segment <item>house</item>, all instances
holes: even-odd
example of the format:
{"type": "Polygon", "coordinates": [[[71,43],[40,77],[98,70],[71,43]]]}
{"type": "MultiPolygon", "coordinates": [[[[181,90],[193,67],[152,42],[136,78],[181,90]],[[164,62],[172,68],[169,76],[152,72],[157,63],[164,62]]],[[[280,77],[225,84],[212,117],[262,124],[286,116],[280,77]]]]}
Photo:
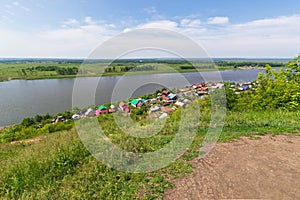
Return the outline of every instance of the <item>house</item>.
{"type": "Polygon", "coordinates": [[[156,112],[161,110],[159,106],[155,106],[150,108],[150,112],[156,112]]]}
{"type": "Polygon", "coordinates": [[[162,95],[166,95],[166,97],[169,93],[169,91],[167,90],[163,90],[162,93],[162,95]]]}
{"type": "Polygon", "coordinates": [[[163,100],[168,101],[170,99],[164,94],[163,93],[162,98],[163,100]]]}
{"type": "Polygon", "coordinates": [[[134,106],[132,107],[140,108],[143,104],[142,100],[140,99],[134,99],[129,102],[128,103],[128,104],[134,106]]]}
{"type": "Polygon", "coordinates": [[[170,113],[174,111],[171,107],[163,106],[162,105],[161,110],[166,113],[170,113]]]}
{"type": "Polygon", "coordinates": [[[84,115],[88,117],[94,117],[95,115],[95,113],[93,109],[91,108],[89,108],[85,113],[84,115]]]}
{"type": "Polygon", "coordinates": [[[54,122],[56,123],[61,122],[62,122],[66,121],[66,117],[62,116],[57,116],[57,117],[54,122]]]}
{"type": "Polygon", "coordinates": [[[196,84],[192,84],[192,88],[196,89],[201,87],[201,85],[196,84]]]}
{"type": "Polygon", "coordinates": [[[98,116],[102,113],[101,112],[100,110],[96,110],[95,113],[96,116],[98,116]]]}
{"type": "Polygon", "coordinates": [[[207,91],[197,91],[197,94],[200,96],[204,95],[208,93],[207,91]]]}
{"type": "Polygon", "coordinates": [[[245,91],[249,89],[248,85],[242,85],[241,87],[243,91],[245,91]]]}
{"type": "Polygon", "coordinates": [[[80,115],[76,114],[74,114],[73,116],[72,114],[72,119],[75,120],[79,120],[80,119],[80,115]]]}
{"type": "Polygon", "coordinates": [[[130,108],[128,107],[129,106],[124,103],[124,102],[120,102],[119,104],[119,108],[123,111],[129,113],[130,113],[130,108]]]}
{"type": "Polygon", "coordinates": [[[178,101],[174,104],[174,105],[178,107],[183,107],[184,108],[185,107],[185,103],[178,101]]]}
{"type": "Polygon", "coordinates": [[[97,109],[95,113],[97,117],[98,116],[101,114],[108,114],[109,112],[109,111],[106,106],[102,105],[98,107],[100,108],[98,110],[97,109]]]}
{"type": "Polygon", "coordinates": [[[109,112],[112,113],[116,112],[117,110],[116,106],[112,105],[111,105],[109,109],[109,112]]]}
{"type": "Polygon", "coordinates": [[[172,93],[171,93],[167,96],[168,100],[176,100],[177,99],[177,95],[172,93]]]}

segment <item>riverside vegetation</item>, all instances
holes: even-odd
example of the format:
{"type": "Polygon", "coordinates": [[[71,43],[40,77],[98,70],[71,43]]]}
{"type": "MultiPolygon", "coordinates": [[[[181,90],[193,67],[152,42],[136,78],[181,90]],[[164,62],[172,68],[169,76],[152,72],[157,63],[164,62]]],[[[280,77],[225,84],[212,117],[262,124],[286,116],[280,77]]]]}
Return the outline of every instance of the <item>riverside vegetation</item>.
{"type": "Polygon", "coordinates": [[[215,60],[215,65],[214,65],[209,61],[193,60],[193,65],[185,60],[168,60],[150,59],[138,60],[134,59],[122,60],[118,60],[111,63],[109,60],[87,60],[82,66],[83,60],[57,59],[52,59],[32,60],[28,59],[22,60],[16,59],[18,60],[0,60],[0,81],[5,81],[17,79],[24,79],[28,80],[35,79],[66,78],[73,78],[77,76],[87,77],[98,76],[105,76],[124,75],[125,73],[129,75],[142,74],[164,73],[179,72],[190,72],[215,70],[215,66],[216,66],[218,70],[235,69],[246,67],[250,68],[259,67],[263,67],[267,62],[274,67],[282,67],[286,61],[284,60],[230,60],[215,60]]]}
{"type": "MultiPolygon", "coordinates": [[[[201,153],[200,148],[210,123],[211,102],[210,98],[196,100],[201,113],[201,117],[197,133],[189,149],[177,160],[169,166],[155,172],[134,174],[121,172],[110,168],[99,162],[87,151],[77,135],[73,121],[59,122],[54,125],[50,123],[52,116],[47,115],[24,119],[22,123],[0,131],[0,150],[0,195],[2,199],[161,199],[165,190],[172,187],[171,180],[192,172],[192,166],[190,161],[201,153]],[[14,140],[34,138],[34,140],[10,143],[14,140]],[[47,124],[42,128],[36,127],[41,123],[47,124]]],[[[300,91],[300,68],[297,63],[299,56],[285,66],[286,70],[282,70],[278,72],[267,65],[265,74],[259,74],[256,81],[257,85],[256,89],[238,94],[234,93],[229,87],[230,83],[225,84],[227,104],[227,111],[225,123],[219,141],[230,141],[241,136],[246,136],[258,140],[260,135],[271,134],[280,134],[288,132],[300,136],[300,91]]],[[[176,133],[180,119],[180,108],[169,116],[163,129],[153,137],[144,139],[131,137],[119,130],[115,123],[112,115],[101,115],[97,118],[107,136],[111,141],[127,151],[136,152],[148,152],[161,148],[166,144],[171,141],[176,133]]],[[[131,116],[138,124],[147,123],[147,112],[136,110],[131,116]]],[[[71,116],[72,112],[59,113],[67,118],[71,116]]]]}

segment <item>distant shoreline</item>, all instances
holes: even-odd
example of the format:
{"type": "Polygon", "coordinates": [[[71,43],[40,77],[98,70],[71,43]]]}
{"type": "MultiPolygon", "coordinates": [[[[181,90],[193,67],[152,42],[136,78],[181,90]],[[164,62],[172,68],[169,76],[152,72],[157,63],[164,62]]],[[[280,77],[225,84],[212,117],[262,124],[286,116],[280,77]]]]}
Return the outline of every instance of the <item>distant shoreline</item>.
{"type": "Polygon", "coordinates": [[[93,74],[85,75],[77,75],[51,76],[34,77],[30,77],[26,78],[27,77],[21,78],[11,78],[8,80],[1,80],[1,76],[0,78],[0,82],[6,82],[14,80],[44,80],[61,79],[80,78],[86,78],[101,77],[120,76],[127,76],[146,75],[165,74],[184,73],[190,73],[203,72],[222,71],[232,70],[236,71],[241,70],[252,70],[257,69],[262,70],[265,68],[263,67],[241,67],[237,68],[227,68],[213,69],[193,70],[179,70],[175,72],[174,71],[158,72],[137,72],[117,73],[106,73],[99,75],[100,74],[91,75],[93,74]]]}
{"type": "Polygon", "coordinates": [[[259,58],[255,59],[247,58],[205,58],[201,59],[191,58],[182,59],[166,58],[148,58],[111,60],[105,59],[70,59],[48,58],[0,58],[0,82],[15,80],[32,80],[55,79],[73,78],[82,77],[96,77],[119,76],[144,75],[151,74],[182,73],[203,72],[232,70],[239,70],[260,69],[269,64],[272,68],[283,67],[290,60],[283,58],[259,58]]]}
{"type": "MultiPolygon", "coordinates": [[[[64,75],[60,76],[60,75],[51,76],[31,77],[25,78],[27,77],[13,78],[9,77],[9,79],[7,80],[1,80],[1,76],[0,78],[0,82],[5,82],[15,80],[47,80],[56,79],[75,78],[85,78],[100,77],[119,76],[128,76],[143,75],[162,74],[166,74],[181,73],[185,73],[204,72],[216,71],[235,70],[245,70],[243,69],[237,69],[227,68],[229,69],[223,68],[225,69],[213,69],[193,70],[180,70],[176,72],[171,71],[163,72],[137,72],[117,73],[107,73],[99,74],[91,75],[93,74],[85,75],[64,75]]],[[[252,68],[255,69],[261,69],[259,68],[252,68]]]]}

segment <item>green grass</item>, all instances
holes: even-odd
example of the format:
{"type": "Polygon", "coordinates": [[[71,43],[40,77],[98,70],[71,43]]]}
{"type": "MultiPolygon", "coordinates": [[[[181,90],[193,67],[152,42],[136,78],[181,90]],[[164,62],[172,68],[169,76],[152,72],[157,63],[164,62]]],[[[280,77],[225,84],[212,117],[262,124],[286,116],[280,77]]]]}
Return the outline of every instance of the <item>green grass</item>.
{"type": "MultiPolygon", "coordinates": [[[[134,75],[147,74],[170,73],[174,73],[205,71],[209,71],[216,70],[212,65],[208,63],[198,62],[194,63],[195,67],[194,69],[190,63],[184,62],[185,63],[159,62],[155,62],[139,63],[138,61],[132,62],[120,61],[113,63],[109,63],[104,61],[96,63],[84,63],[82,66],[80,62],[74,63],[70,62],[48,61],[39,61],[31,62],[20,61],[16,62],[10,62],[6,63],[4,62],[0,63],[0,81],[5,81],[17,79],[33,80],[36,79],[47,79],[70,78],[75,78],[76,76],[83,77],[110,76],[134,75]],[[38,70],[31,71],[27,69],[38,66],[42,66],[46,67],[51,66],[56,66],[60,68],[71,68],[76,67],[80,69],[78,75],[61,75],[54,71],[36,71],[38,70]],[[128,66],[130,67],[134,66],[139,67],[143,65],[149,65],[154,66],[155,70],[151,71],[130,71],[126,73],[120,71],[120,68],[128,66]],[[105,72],[105,67],[109,66],[117,68],[115,72],[105,72]],[[21,71],[25,69],[26,75],[21,71]],[[183,69],[182,67],[188,67],[187,69],[183,69]]],[[[228,66],[219,66],[218,70],[223,70],[234,69],[234,65],[228,64],[228,66]]]]}
{"type": "MultiPolygon", "coordinates": [[[[161,199],[165,190],[172,187],[171,181],[183,175],[191,173],[192,169],[191,160],[203,152],[199,150],[209,124],[210,118],[210,114],[209,109],[203,109],[200,126],[192,144],[185,154],[169,166],[160,170],[149,173],[136,173],[136,174],[121,172],[110,168],[96,160],[85,148],[81,142],[74,128],[68,131],[60,131],[42,136],[39,136],[41,141],[29,143],[0,144],[0,195],[1,199],[161,199]]],[[[272,111],[259,112],[247,111],[242,113],[238,112],[228,111],[224,127],[219,139],[220,142],[228,142],[243,136],[251,137],[259,140],[259,136],[267,134],[280,134],[289,132],[299,136],[300,118],[300,112],[290,112],[278,110],[272,111]]],[[[102,116],[98,118],[99,121],[105,129],[105,134],[116,144],[128,151],[137,152],[149,152],[159,149],[172,140],[177,129],[176,123],[180,118],[180,112],[176,111],[169,119],[163,130],[153,137],[148,139],[142,139],[130,137],[119,130],[115,124],[111,115],[102,116]]]]}

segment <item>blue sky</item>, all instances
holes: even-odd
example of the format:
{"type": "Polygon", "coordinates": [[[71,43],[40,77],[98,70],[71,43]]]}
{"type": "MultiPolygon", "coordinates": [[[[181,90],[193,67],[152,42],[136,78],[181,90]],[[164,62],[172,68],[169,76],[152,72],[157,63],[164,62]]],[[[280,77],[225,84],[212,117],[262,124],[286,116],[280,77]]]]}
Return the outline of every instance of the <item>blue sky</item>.
{"type": "Polygon", "coordinates": [[[281,1],[277,0],[252,1],[232,0],[216,0],[212,1],[194,0],[185,1],[181,0],[166,1],[162,0],[133,0],[123,1],[112,0],[108,1],[100,0],[96,1],[82,0],[74,1],[19,0],[13,1],[1,0],[0,9],[0,57],[65,57],[84,58],[102,42],[124,32],[138,28],[162,28],[174,31],[184,35],[192,39],[204,48],[213,57],[293,57],[300,53],[300,0],[281,1]]]}

